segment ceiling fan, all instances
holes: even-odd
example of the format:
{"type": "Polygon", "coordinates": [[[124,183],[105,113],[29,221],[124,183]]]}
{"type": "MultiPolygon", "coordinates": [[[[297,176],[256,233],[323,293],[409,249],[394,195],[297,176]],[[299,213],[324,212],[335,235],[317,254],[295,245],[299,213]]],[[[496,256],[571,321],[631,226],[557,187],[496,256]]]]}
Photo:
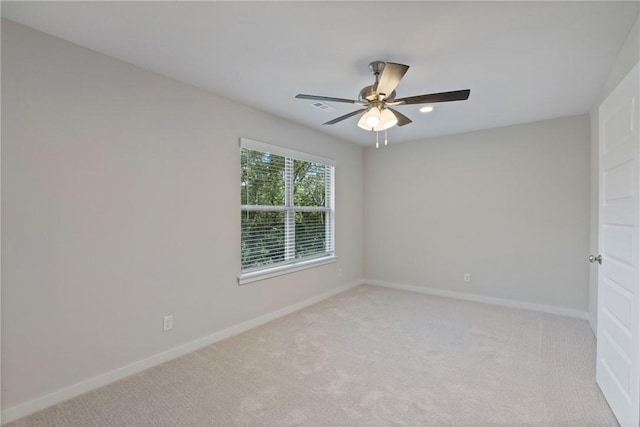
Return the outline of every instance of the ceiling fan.
{"type": "Polygon", "coordinates": [[[467,100],[470,93],[470,89],[447,92],[419,95],[397,99],[395,90],[410,66],[391,62],[375,61],[369,64],[369,68],[375,77],[375,83],[362,89],[357,100],[303,94],[299,94],[294,98],[334,102],[349,103],[365,107],[329,121],[322,125],[332,125],[359,114],[364,113],[357,125],[365,130],[378,132],[386,130],[396,125],[403,126],[412,122],[409,118],[391,107],[416,104],[425,104],[467,100]]]}

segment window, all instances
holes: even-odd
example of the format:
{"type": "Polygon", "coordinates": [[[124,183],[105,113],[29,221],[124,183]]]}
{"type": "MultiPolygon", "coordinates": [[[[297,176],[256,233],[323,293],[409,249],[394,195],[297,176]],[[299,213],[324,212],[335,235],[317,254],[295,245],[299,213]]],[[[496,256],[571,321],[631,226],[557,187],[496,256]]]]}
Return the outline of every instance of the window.
{"type": "Polygon", "coordinates": [[[240,284],[323,263],[334,261],[334,161],[242,138],[241,143],[241,267],[240,284]]]}

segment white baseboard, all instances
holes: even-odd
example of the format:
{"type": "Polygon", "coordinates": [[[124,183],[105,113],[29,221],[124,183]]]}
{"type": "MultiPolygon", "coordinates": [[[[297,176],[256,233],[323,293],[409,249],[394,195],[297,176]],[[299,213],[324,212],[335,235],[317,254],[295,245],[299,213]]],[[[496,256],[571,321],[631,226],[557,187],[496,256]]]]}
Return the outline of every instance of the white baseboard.
{"type": "Polygon", "coordinates": [[[316,303],[365,283],[364,280],[360,279],[283,308],[220,331],[202,338],[179,346],[166,351],[97,376],[5,410],[0,415],[1,424],[7,423],[82,394],[158,365],[227,338],[241,333],[316,303]]]}
{"type": "Polygon", "coordinates": [[[438,296],[496,305],[501,306],[523,309],[585,320],[588,320],[589,317],[587,312],[571,309],[541,304],[527,302],[480,295],[462,292],[451,291],[425,287],[375,280],[365,279],[365,283],[377,286],[409,291],[438,296]]]}

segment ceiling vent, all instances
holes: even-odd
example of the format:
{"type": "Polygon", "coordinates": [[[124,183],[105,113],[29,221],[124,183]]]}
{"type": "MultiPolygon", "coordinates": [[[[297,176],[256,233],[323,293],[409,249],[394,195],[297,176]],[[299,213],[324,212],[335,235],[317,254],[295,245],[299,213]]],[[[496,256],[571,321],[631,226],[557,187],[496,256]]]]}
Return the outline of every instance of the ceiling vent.
{"type": "Polygon", "coordinates": [[[317,109],[327,112],[332,112],[337,111],[337,109],[327,104],[318,101],[311,104],[311,106],[317,109]]]}

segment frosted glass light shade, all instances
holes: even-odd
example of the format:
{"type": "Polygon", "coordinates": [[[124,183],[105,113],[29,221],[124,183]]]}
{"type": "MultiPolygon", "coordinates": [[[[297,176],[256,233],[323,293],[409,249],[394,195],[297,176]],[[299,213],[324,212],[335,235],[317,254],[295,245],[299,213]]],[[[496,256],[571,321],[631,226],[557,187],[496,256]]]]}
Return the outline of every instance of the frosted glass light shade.
{"type": "Polygon", "coordinates": [[[358,126],[366,130],[370,131],[381,124],[381,115],[380,111],[377,107],[373,107],[362,116],[358,123],[358,126]]]}
{"type": "Polygon", "coordinates": [[[366,119],[366,114],[363,114],[358,122],[357,126],[365,130],[369,131],[373,130],[369,127],[368,127],[365,121],[366,119]]]}
{"type": "Polygon", "coordinates": [[[384,109],[382,112],[381,116],[382,128],[385,130],[390,128],[394,126],[398,123],[398,121],[395,115],[392,111],[388,109],[384,109]]]}
{"type": "Polygon", "coordinates": [[[376,107],[374,107],[369,110],[369,112],[365,114],[366,118],[365,117],[365,122],[370,128],[374,128],[380,125],[381,123],[381,115],[380,110],[376,107]]]}

